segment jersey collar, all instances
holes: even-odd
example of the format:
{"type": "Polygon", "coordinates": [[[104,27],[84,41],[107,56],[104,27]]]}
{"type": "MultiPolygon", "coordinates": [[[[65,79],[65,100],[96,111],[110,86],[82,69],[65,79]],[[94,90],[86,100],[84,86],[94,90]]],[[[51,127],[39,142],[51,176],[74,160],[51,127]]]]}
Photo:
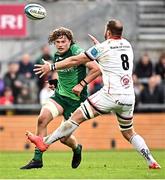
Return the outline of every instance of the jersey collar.
{"type": "Polygon", "coordinates": [[[115,39],[115,40],[123,38],[120,36],[111,36],[110,39],[115,39]]]}

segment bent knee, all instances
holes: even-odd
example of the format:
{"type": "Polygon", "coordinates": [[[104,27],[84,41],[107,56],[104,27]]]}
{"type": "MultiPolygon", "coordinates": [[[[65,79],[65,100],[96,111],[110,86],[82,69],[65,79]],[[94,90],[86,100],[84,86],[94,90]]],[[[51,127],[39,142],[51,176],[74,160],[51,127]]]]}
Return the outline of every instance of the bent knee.
{"type": "Polygon", "coordinates": [[[68,138],[64,137],[60,139],[60,142],[64,144],[66,144],[67,139],[68,138]]]}

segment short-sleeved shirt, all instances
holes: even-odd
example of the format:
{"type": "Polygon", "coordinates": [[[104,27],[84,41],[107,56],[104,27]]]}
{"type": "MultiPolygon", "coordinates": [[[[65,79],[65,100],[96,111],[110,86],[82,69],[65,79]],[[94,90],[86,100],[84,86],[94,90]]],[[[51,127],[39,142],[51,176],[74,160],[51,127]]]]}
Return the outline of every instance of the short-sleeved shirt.
{"type": "Polygon", "coordinates": [[[103,42],[104,43],[97,44],[85,52],[88,57],[93,60],[97,60],[100,66],[102,72],[103,82],[104,85],[103,88],[107,93],[112,94],[134,94],[133,85],[132,75],[133,67],[133,51],[131,45],[126,39],[122,38],[120,39],[109,39],[103,42]]]}

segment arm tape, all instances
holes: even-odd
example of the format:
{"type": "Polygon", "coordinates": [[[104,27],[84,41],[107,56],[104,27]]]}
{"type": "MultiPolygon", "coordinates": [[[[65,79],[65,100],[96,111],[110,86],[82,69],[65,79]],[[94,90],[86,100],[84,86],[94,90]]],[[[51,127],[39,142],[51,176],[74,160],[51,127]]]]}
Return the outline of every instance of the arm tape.
{"type": "Polygon", "coordinates": [[[88,84],[85,79],[82,80],[87,86],[88,84]]]}
{"type": "Polygon", "coordinates": [[[80,82],[79,84],[84,88],[84,85],[80,82]]]}
{"type": "Polygon", "coordinates": [[[53,71],[56,70],[55,63],[53,64],[51,64],[51,69],[49,70],[53,71]]]}

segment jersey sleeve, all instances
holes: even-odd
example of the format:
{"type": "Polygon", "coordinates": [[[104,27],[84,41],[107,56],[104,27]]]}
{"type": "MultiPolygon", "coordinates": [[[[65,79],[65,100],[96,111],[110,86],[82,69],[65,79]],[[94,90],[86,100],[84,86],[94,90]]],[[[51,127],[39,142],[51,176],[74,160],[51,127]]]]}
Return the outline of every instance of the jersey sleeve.
{"type": "Polygon", "coordinates": [[[103,53],[102,50],[103,52],[102,44],[98,44],[94,46],[93,46],[86,51],[85,52],[86,55],[89,59],[94,60],[98,60],[102,53],[103,53]]]}

